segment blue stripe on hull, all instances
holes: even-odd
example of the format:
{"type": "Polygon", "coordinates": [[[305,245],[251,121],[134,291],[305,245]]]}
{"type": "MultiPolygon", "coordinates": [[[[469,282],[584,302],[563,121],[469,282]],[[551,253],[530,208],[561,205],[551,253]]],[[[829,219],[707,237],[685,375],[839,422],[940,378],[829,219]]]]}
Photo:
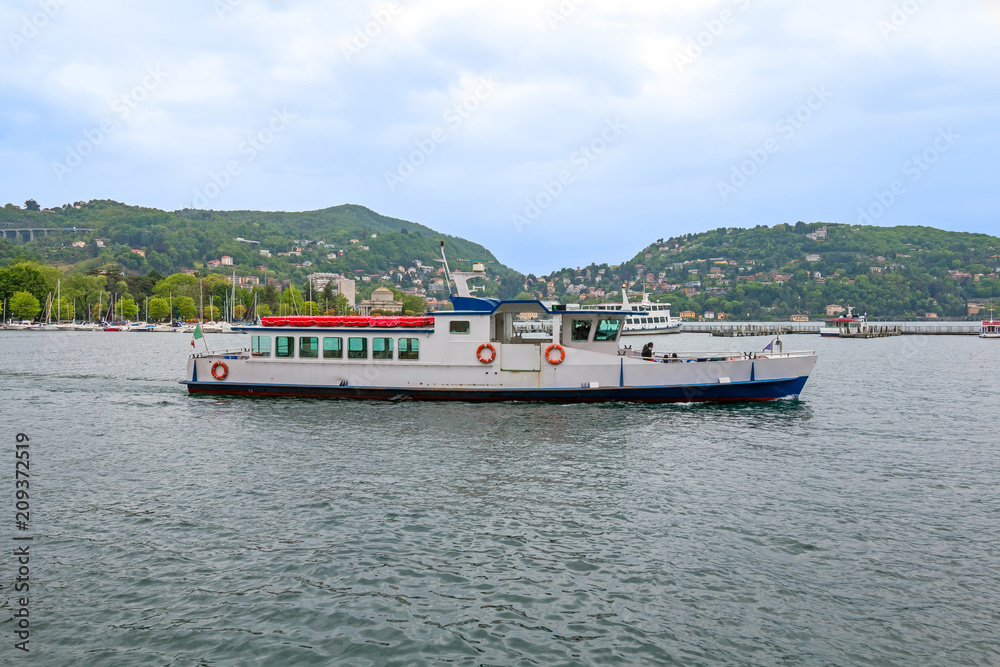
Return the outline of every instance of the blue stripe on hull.
{"type": "Polygon", "coordinates": [[[664,403],[715,402],[748,402],[767,401],[799,396],[808,377],[797,378],[723,384],[647,387],[613,387],[593,389],[454,389],[278,385],[257,385],[220,382],[185,382],[190,393],[267,396],[319,397],[373,400],[390,400],[403,399],[425,401],[454,401],[477,402],[515,401],[560,403],[631,402],[664,403]]]}

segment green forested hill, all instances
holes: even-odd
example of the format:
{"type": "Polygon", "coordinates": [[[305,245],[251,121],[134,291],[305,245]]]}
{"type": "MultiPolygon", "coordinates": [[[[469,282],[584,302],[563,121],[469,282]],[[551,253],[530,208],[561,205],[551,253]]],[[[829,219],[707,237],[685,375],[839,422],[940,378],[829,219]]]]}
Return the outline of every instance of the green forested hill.
{"type": "Polygon", "coordinates": [[[581,270],[565,269],[541,279],[554,285],[556,294],[579,299],[574,293],[582,287],[585,303],[602,299],[587,295],[591,287],[600,286],[609,293],[625,282],[636,291],[648,291],[662,301],[670,300],[676,311],[691,309],[700,315],[706,311],[731,313],[735,318],[783,318],[798,312],[824,316],[827,304],[852,305],[874,317],[917,317],[932,313],[945,317],[966,317],[968,303],[1000,299],[1000,281],[996,278],[1000,261],[1000,238],[982,234],[951,232],[925,227],[881,227],[799,222],[795,225],[758,226],[752,229],[719,229],[656,241],[621,266],[593,265],[581,270]]]}
{"type": "MultiPolygon", "coordinates": [[[[489,261],[488,271],[501,279],[515,274],[499,264],[487,249],[467,240],[438,233],[424,225],[382,216],[362,206],[346,205],[315,211],[293,213],[285,212],[185,210],[170,212],[107,201],[93,201],[42,211],[21,210],[10,205],[0,210],[0,228],[45,227],[62,230],[67,227],[93,228],[92,232],[61,231],[37,236],[33,242],[0,240],[0,262],[26,257],[51,265],[86,271],[117,265],[127,274],[147,274],[151,269],[164,276],[187,269],[205,269],[207,262],[226,255],[233,258],[237,275],[260,274],[259,266],[265,266],[270,276],[302,283],[306,273],[325,272],[370,274],[391,270],[401,265],[408,267],[417,259],[429,264],[439,255],[439,241],[446,241],[450,260],[457,266],[466,266],[462,259],[489,261]],[[302,248],[299,256],[281,257],[277,254],[302,248]],[[73,241],[84,241],[84,247],[73,247],[73,241]],[[261,256],[261,249],[270,251],[271,257],[261,256]],[[254,244],[236,241],[240,238],[260,243],[254,244]],[[329,255],[337,250],[341,256],[330,259],[329,255]],[[101,249],[96,242],[100,239],[105,245],[101,249]],[[142,250],[144,258],[132,249],[142,250]]],[[[505,281],[512,291],[519,289],[516,279],[505,281]]]]}
{"type": "MultiPolygon", "coordinates": [[[[230,255],[237,275],[269,275],[304,287],[306,274],[320,272],[378,276],[419,260],[432,265],[445,239],[453,268],[468,268],[469,260],[486,260],[490,279],[483,294],[511,298],[524,290],[537,297],[587,303],[620,299],[620,285],[672,303],[675,311],[720,312],[741,319],[785,318],[798,312],[824,317],[827,304],[851,305],[875,318],[936,316],[965,317],[969,302],[1000,301],[1000,237],[911,226],[882,227],[803,222],[745,229],[725,228],[657,240],[620,265],[594,264],[578,269],[565,269],[540,277],[522,275],[496,262],[490,250],[466,240],[440,234],[422,225],[383,216],[359,205],[346,205],[302,213],[186,210],[169,212],[106,201],[94,201],[34,212],[9,205],[0,210],[0,229],[43,227],[60,230],[26,243],[25,238],[0,240],[0,268],[26,259],[61,268],[66,276],[122,271],[126,276],[165,275],[192,269],[207,272],[207,262],[230,255]],[[66,227],[93,228],[89,231],[70,231],[66,227]],[[298,256],[277,256],[292,251],[298,256]]],[[[358,289],[368,291],[380,282],[376,278],[358,289]]]]}

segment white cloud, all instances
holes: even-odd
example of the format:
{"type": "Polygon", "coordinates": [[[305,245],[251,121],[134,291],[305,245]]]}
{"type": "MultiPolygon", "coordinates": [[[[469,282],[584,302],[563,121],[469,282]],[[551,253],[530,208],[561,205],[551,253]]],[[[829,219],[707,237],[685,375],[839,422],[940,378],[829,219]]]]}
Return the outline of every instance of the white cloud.
{"type": "Polygon", "coordinates": [[[689,0],[685,2],[582,0],[481,3],[435,0],[333,4],[307,0],[227,0],[233,9],[219,15],[213,0],[185,0],[169,5],[71,0],[15,50],[8,43],[39,8],[34,0],[0,6],[5,43],[0,70],[0,111],[7,124],[1,144],[3,193],[13,202],[35,197],[44,203],[99,196],[168,208],[184,205],[209,171],[225,163],[277,107],[294,111],[297,120],[212,203],[217,207],[304,210],[350,201],[454,233],[472,233],[516,267],[538,271],[594,260],[620,261],[651,238],[710,227],[828,218],[847,220],[940,125],[961,127],[964,142],[894,209],[891,221],[987,230],[990,181],[998,137],[989,129],[1000,105],[995,73],[1000,55],[1000,33],[985,6],[996,1],[910,2],[920,8],[902,19],[893,10],[904,2],[851,0],[820,6],[783,0],[689,0]],[[628,121],[628,131],[522,234],[515,234],[510,217],[614,116],[628,121]],[[819,85],[827,85],[835,94],[730,201],[720,200],[715,185],[819,85]],[[119,125],[114,135],[60,182],[48,166],[109,114],[119,125]],[[407,182],[392,192],[384,174],[438,127],[448,134],[407,182]],[[149,65],[158,63],[169,75],[123,121],[108,106],[140,84],[149,65]],[[456,126],[443,116],[473,93],[481,77],[493,77],[497,88],[456,126]],[[681,68],[676,60],[694,41],[701,51],[681,68]],[[967,212],[951,191],[977,192],[967,212]],[[573,247],[540,242],[550,237],[573,238],[573,247]]]}

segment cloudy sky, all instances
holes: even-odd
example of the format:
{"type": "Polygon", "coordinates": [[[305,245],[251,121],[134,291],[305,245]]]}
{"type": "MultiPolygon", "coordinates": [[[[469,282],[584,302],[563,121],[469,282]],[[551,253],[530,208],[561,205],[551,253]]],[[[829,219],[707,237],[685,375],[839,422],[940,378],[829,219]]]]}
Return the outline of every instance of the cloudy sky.
{"type": "Polygon", "coordinates": [[[320,2],[316,0],[175,0],[169,3],[116,0],[0,0],[0,116],[0,204],[36,198],[44,206],[98,198],[172,210],[184,207],[305,211],[351,202],[483,243],[514,269],[539,273],[594,261],[618,263],[659,237],[720,227],[810,221],[916,224],[997,234],[1000,199],[1000,0],[842,0],[831,4],[783,0],[509,0],[502,2],[423,0],[320,2]]]}

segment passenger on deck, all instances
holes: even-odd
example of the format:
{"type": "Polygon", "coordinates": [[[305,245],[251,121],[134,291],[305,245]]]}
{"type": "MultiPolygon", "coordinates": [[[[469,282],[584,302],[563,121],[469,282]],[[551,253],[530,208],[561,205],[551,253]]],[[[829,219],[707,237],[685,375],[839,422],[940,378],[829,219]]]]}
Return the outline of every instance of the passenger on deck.
{"type": "Polygon", "coordinates": [[[642,350],[641,355],[644,358],[652,358],[653,354],[653,343],[651,342],[645,345],[642,350]]]}

